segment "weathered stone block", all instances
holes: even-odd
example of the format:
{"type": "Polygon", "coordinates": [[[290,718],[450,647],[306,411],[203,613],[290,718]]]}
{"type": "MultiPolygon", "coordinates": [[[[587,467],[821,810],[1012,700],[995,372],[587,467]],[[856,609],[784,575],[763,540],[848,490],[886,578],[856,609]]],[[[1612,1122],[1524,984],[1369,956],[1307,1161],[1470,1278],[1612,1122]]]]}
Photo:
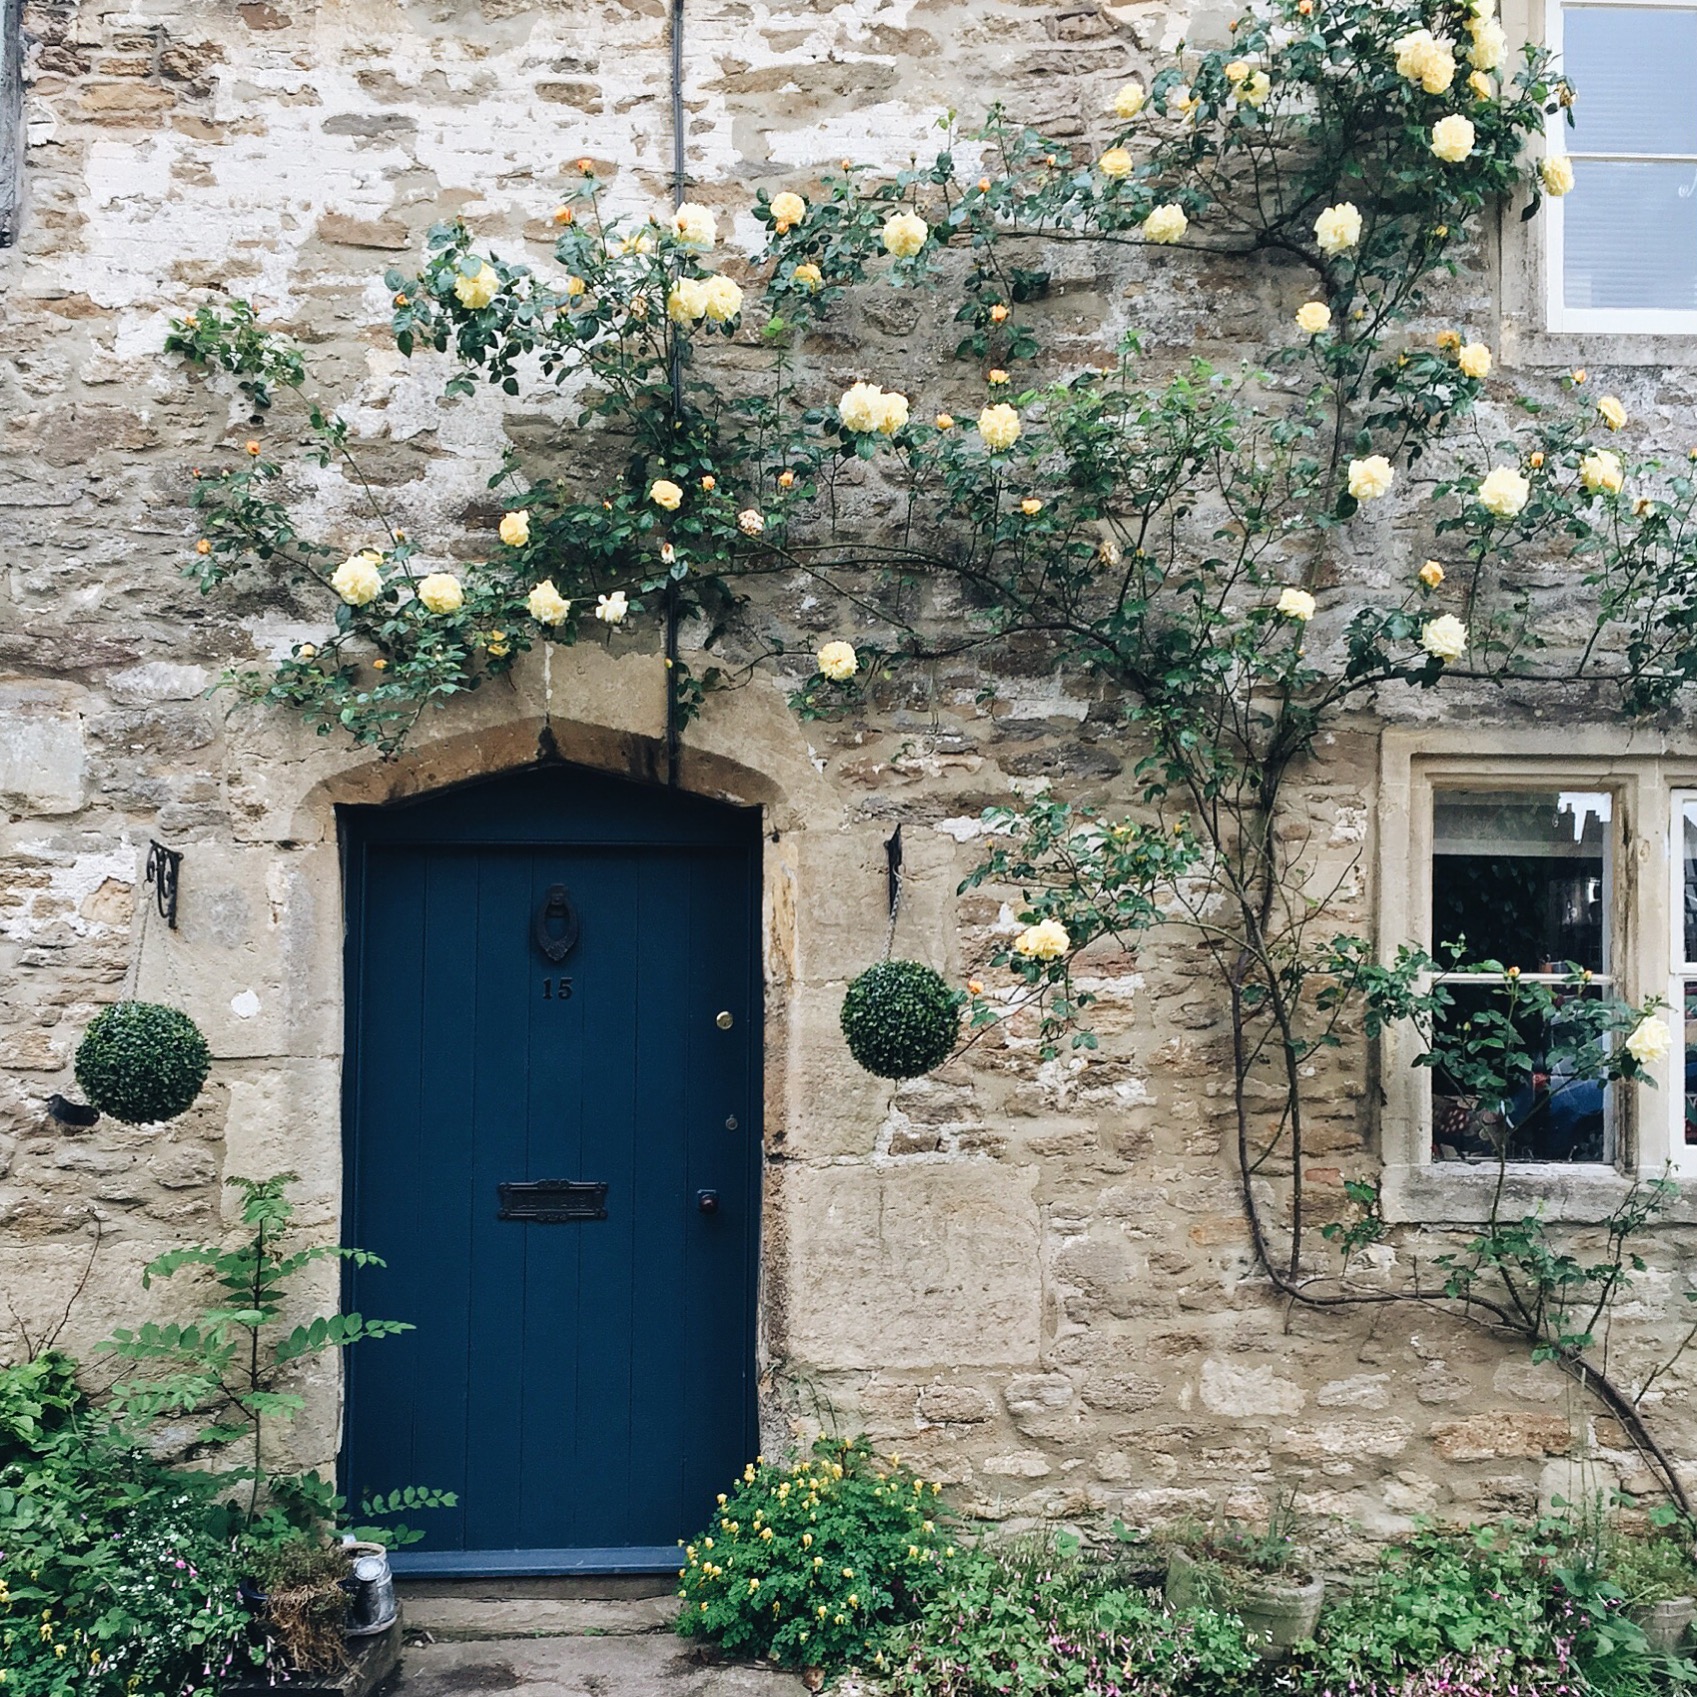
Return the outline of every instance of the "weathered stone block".
{"type": "Polygon", "coordinates": [[[1032,1191],[1035,1174],[975,1160],[884,1169],[840,1165],[794,1169],[783,1190],[793,1285],[789,1298],[789,1342],[797,1362],[815,1368],[918,1368],[1035,1363],[1039,1347],[1038,1221],[1032,1191]]]}
{"type": "Polygon", "coordinates": [[[1516,1410],[1501,1410],[1434,1425],[1429,1434],[1435,1450],[1448,1461],[1463,1462],[1508,1458],[1534,1459],[1565,1454],[1574,1442],[1569,1421],[1564,1416],[1530,1414],[1516,1410]]]}
{"type": "Polygon", "coordinates": [[[71,685],[45,682],[0,683],[0,807],[31,814],[61,815],[77,812],[85,801],[85,741],[80,706],[83,694],[71,685]]]}

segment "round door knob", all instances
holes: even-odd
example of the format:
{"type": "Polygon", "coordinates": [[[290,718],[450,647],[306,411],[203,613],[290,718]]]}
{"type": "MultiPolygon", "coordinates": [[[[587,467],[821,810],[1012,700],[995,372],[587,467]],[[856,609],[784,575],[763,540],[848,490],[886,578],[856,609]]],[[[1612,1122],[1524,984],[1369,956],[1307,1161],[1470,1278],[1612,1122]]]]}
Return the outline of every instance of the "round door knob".
{"type": "Polygon", "coordinates": [[[730,1030],[734,1022],[732,1014],[728,1011],[722,1011],[716,1015],[715,1024],[720,1030],[730,1030]]]}
{"type": "Polygon", "coordinates": [[[709,1215],[717,1213],[719,1209],[719,1197],[717,1191],[712,1189],[703,1189],[697,1193],[697,1203],[699,1211],[709,1215]]]}

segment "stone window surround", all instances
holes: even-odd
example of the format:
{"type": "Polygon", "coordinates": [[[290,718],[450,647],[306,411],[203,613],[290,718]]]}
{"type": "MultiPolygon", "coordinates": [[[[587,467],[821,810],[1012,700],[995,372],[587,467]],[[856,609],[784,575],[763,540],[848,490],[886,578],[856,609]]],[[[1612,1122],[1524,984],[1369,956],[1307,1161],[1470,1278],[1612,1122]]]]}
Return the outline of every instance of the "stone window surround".
{"type": "MultiPolygon", "coordinates": [[[[1439,785],[1606,790],[1614,795],[1618,847],[1613,905],[1615,971],[1620,994],[1634,1000],[1653,994],[1666,997],[1679,963],[1674,957],[1674,798],[1697,789],[1697,750],[1675,749],[1658,733],[1627,727],[1571,726],[1387,729],[1382,735],[1379,772],[1376,913],[1379,956],[1389,962],[1401,941],[1430,942],[1431,791],[1439,785]],[[1406,829],[1385,828],[1383,821],[1406,822],[1406,829]]],[[[1490,1163],[1434,1162],[1430,1159],[1430,1103],[1425,1070],[1413,1066],[1418,1047],[1410,1032],[1387,1032],[1378,1042],[1379,1142],[1386,1218],[1405,1223],[1479,1223],[1488,1216],[1498,1171],[1490,1163]]],[[[1680,1102],[1677,1037],[1675,1056],[1652,1070],[1656,1086],[1621,1092],[1617,1163],[1511,1163],[1507,1188],[1508,1207],[1541,1210],[1546,1218],[1579,1222],[1606,1219],[1635,1179],[1661,1177],[1671,1158],[1687,1190],[1697,1189],[1697,1152],[1673,1136],[1680,1102]]],[[[1697,1217],[1696,1197],[1673,1210],[1681,1220],[1697,1217]]]]}
{"type": "MultiPolygon", "coordinates": [[[[1525,368],[1571,369],[1589,366],[1697,366],[1697,332],[1677,330],[1558,330],[1550,328],[1550,275],[1560,223],[1560,208],[1547,198],[1538,217],[1522,223],[1527,198],[1521,194],[1501,210],[1491,260],[1496,282],[1499,356],[1504,365],[1525,368]],[[1546,216],[1556,206],[1556,217],[1546,216]]],[[[1562,0],[1503,0],[1499,13],[1510,43],[1511,66],[1522,42],[1551,40],[1549,21],[1562,0]]]]}

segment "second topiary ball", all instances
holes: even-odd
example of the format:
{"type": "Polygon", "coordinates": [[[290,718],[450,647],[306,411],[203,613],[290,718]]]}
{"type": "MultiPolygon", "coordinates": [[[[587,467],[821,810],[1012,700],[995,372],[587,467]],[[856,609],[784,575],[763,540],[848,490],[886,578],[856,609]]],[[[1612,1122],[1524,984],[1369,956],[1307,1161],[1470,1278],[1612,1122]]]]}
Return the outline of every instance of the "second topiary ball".
{"type": "Polygon", "coordinates": [[[75,1056],[75,1078],[92,1106],[115,1119],[136,1125],[173,1119],[187,1110],[197,1099],[210,1069],[210,1050],[200,1030],[186,1014],[164,1005],[121,1001],[98,1014],[86,1030],[75,1056]]]}
{"type": "Polygon", "coordinates": [[[847,989],[841,1013],[842,1030],[853,1058],[866,1070],[880,1077],[900,1080],[919,1076],[942,1064],[953,1051],[959,1032],[959,999],[936,970],[916,961],[897,960],[878,963],[857,977],[847,989]]]}

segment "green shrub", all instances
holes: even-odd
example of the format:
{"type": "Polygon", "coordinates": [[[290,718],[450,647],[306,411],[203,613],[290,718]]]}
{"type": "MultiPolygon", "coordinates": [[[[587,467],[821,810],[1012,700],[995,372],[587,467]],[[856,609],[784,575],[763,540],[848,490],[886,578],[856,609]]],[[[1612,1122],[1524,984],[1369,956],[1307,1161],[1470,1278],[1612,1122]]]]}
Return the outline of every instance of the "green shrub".
{"type": "Polygon", "coordinates": [[[841,1013],[841,1026],[851,1054],[859,1065],[876,1076],[893,1079],[916,1078],[943,1063],[953,1051],[959,1034],[960,998],[937,972],[917,961],[881,961],[858,976],[848,987],[841,1013]]]}
{"type": "Polygon", "coordinates": [[[1170,1613],[1121,1566],[1085,1560],[1074,1540],[1031,1537],[976,1549],[951,1568],[947,1589],[932,1599],[918,1620],[891,1635],[882,1653],[889,1690],[900,1697],[1003,1697],[1003,1693],[1050,1697],[1185,1693],[1211,1697],[1253,1690],[1261,1662],[1250,1647],[1242,1623],[1229,1614],[1204,1609],[1170,1613]]]}
{"type": "Polygon", "coordinates": [[[143,1124],[176,1118],[193,1105],[210,1070],[210,1050],[194,1021],[178,1010],[152,1003],[120,1002],[104,1010],[92,1020],[75,1053],[75,1075],[90,1104],[101,1112],[126,1123],[143,1124]]]}
{"type": "Polygon", "coordinates": [[[863,1440],[816,1443],[812,1456],[787,1467],[751,1463],[732,1493],[721,1495],[717,1519],[686,1547],[678,1631],[708,1639],[734,1654],[761,1656],[790,1666],[833,1666],[874,1654],[887,1627],[912,1617],[939,1589],[958,1552],[936,1519],[939,1488],[893,1463],[881,1463],[863,1440]]]}
{"type": "Polygon", "coordinates": [[[31,1362],[0,1370],[0,1663],[7,1697],[212,1697],[233,1667],[247,1664],[247,1615],[239,1604],[231,1516],[199,1474],[171,1469],[136,1446],[77,1393],[72,1363],[49,1352],[31,1362]]]}

